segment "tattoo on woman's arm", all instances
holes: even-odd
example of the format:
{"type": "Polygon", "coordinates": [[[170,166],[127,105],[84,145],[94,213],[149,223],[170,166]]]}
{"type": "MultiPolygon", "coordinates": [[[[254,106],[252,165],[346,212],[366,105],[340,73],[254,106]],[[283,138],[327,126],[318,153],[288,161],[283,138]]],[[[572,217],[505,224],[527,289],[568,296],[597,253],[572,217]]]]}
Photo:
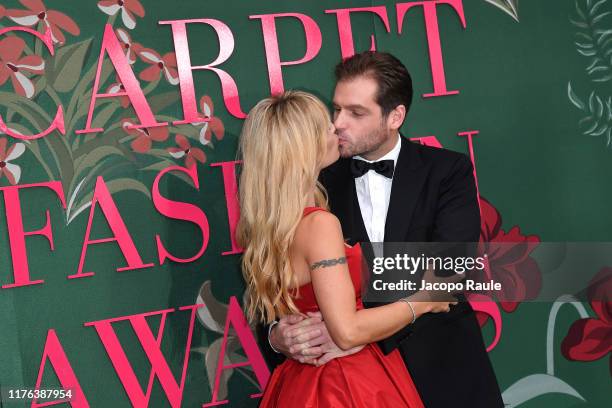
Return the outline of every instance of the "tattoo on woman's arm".
{"type": "Polygon", "coordinates": [[[316,262],[311,265],[310,268],[312,270],[319,268],[329,267],[334,266],[340,264],[345,264],[346,262],[346,257],[339,257],[341,258],[331,259],[327,259],[316,262]]]}

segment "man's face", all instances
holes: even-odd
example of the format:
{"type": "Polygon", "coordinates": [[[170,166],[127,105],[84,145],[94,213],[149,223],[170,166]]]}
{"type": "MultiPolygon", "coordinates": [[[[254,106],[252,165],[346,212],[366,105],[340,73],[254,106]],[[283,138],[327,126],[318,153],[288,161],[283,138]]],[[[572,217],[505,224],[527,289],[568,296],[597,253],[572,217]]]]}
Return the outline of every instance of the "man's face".
{"type": "Polygon", "coordinates": [[[347,80],[340,81],[336,86],[333,99],[334,113],[333,117],[339,141],[339,148],[340,156],[344,158],[360,155],[369,160],[375,160],[386,153],[385,149],[393,133],[388,127],[382,115],[382,110],[376,101],[377,85],[374,79],[366,76],[360,76],[347,80]]]}

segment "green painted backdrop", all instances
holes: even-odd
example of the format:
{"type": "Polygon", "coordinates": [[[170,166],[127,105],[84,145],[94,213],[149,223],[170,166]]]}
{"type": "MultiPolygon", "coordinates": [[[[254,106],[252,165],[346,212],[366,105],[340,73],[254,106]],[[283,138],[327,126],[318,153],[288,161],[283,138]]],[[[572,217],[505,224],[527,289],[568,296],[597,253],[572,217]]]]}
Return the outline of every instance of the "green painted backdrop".
{"type": "MultiPolygon", "coordinates": [[[[367,49],[370,34],[375,34],[378,49],[391,51],[409,67],[415,84],[415,102],[401,133],[408,137],[436,136],[445,148],[468,153],[466,140],[456,133],[475,129],[474,146],[480,193],[498,210],[505,232],[518,225],[522,235],[536,235],[542,241],[609,241],[612,219],[609,213],[611,161],[612,96],[612,0],[507,1],[463,0],[467,29],[462,28],[456,13],[448,6],[437,7],[448,90],[460,90],[458,95],[424,99],[420,95],[433,92],[422,9],[411,9],[405,18],[402,34],[398,36],[394,1],[143,1],[145,17],[135,17],[136,28],[126,29],[120,17],[104,14],[94,1],[44,1],[46,7],[71,17],[79,28],[78,36],[66,33],[65,45],[57,44],[55,59],[27,36],[24,54],[38,53],[46,60],[45,73],[30,75],[37,89],[32,97],[19,96],[8,79],[0,88],[0,113],[9,127],[24,133],[45,129],[59,99],[70,115],[65,138],[56,132],[44,139],[25,143],[26,151],[12,162],[21,168],[19,185],[61,179],[67,200],[75,194],[71,212],[62,209],[54,193],[41,189],[21,192],[25,230],[41,228],[46,208],[50,210],[55,252],[41,236],[26,238],[32,279],[45,279],[45,284],[0,290],[0,386],[32,387],[35,382],[48,329],[55,330],[92,407],[129,407],[129,401],[94,329],[82,326],[86,322],[194,304],[200,296],[211,312],[197,317],[182,406],[193,407],[210,401],[214,369],[224,321],[224,306],[232,295],[241,298],[243,288],[236,255],[221,256],[231,248],[221,170],[209,164],[234,160],[242,121],[230,115],[223,104],[218,77],[210,72],[194,72],[197,100],[207,94],[224,129],[200,140],[201,125],[170,127],[167,139],[155,141],[146,153],[134,152],[133,138],[121,128],[122,119],[135,117],[131,108],[123,108],[118,101],[98,102],[94,118],[104,125],[106,132],[87,136],[73,134],[83,128],[104,26],[107,21],[129,33],[132,40],[163,55],[174,50],[170,27],[156,24],[160,20],[215,18],[230,26],[235,39],[235,51],[223,67],[237,82],[243,111],[270,93],[260,20],[249,20],[249,15],[298,11],[313,18],[321,30],[324,44],[314,61],[282,69],[286,87],[310,90],[329,102],[333,89],[332,68],[340,57],[336,18],[324,10],[385,4],[392,30],[387,34],[380,19],[364,12],[351,17],[356,50],[367,49]],[[206,154],[206,162],[198,164],[200,191],[180,177],[166,177],[161,184],[162,194],[171,199],[195,203],[205,211],[210,225],[210,240],[204,256],[192,263],[157,265],[155,233],[175,256],[190,257],[201,245],[198,231],[193,224],[167,219],[156,211],[148,193],[158,170],[185,160],[169,155],[178,133],[206,154]],[[90,208],[73,214],[90,200],[97,175],[113,182],[112,195],[144,261],[156,263],[154,268],[118,273],[114,270],[126,263],[116,244],[92,245],[85,266],[96,275],[72,281],[65,277],[76,272],[90,208]]],[[[585,302],[575,305],[525,302],[511,313],[503,312],[502,338],[491,355],[506,402],[523,407],[608,407],[611,400],[610,319],[599,341],[604,355],[592,362],[570,361],[561,352],[561,343],[573,323],[581,317],[605,321],[585,302]],[[551,317],[551,309],[561,306],[558,313],[551,317]]],[[[140,81],[157,117],[182,118],[179,90],[162,76],[157,82],[140,81]]],[[[170,316],[161,347],[178,377],[184,352],[188,315],[177,312],[170,316]]],[[[232,407],[257,406],[248,396],[258,391],[253,374],[247,367],[235,370],[221,382],[232,407]]],[[[188,33],[192,63],[201,64],[213,61],[220,49],[212,28],[193,24],[188,33]]],[[[300,59],[305,51],[304,34],[296,19],[282,19],[276,23],[282,60],[300,59]]],[[[150,367],[128,323],[114,325],[142,385],[146,383],[150,367]]],[[[0,222],[0,281],[3,285],[13,281],[6,223],[0,222]]],[[[0,26],[16,26],[10,10],[28,8],[15,0],[2,0],[0,26]]],[[[110,231],[100,211],[96,212],[91,238],[110,236],[110,231]]],[[[161,388],[155,381],[150,406],[169,406],[161,388]]],[[[42,382],[47,387],[57,386],[57,379],[48,364],[42,382]]],[[[109,63],[105,65],[107,79],[102,90],[116,80],[109,63]]],[[[148,66],[140,57],[133,67],[136,75],[148,66]]],[[[482,328],[488,343],[494,331],[490,322],[482,328]]],[[[229,360],[240,361],[242,352],[238,349],[229,360]]],[[[8,177],[1,175],[0,186],[10,186],[8,177]]],[[[1,135],[10,146],[20,141],[1,135]]],[[[155,331],[160,319],[153,318],[150,324],[155,331]]],[[[5,216],[4,204],[0,200],[0,215],[5,216]]],[[[576,271],[591,275],[598,271],[576,271]]]]}

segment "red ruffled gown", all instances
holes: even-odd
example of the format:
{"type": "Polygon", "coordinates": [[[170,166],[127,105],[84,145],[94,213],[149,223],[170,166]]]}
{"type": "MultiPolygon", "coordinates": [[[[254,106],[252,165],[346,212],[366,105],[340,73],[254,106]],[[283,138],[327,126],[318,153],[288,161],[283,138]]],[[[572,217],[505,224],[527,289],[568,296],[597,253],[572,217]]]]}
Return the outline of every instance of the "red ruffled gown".
{"type": "MultiPolygon", "coordinates": [[[[331,407],[335,408],[358,407],[396,408],[401,407],[420,408],[424,407],[411,378],[397,349],[385,356],[375,343],[366,345],[359,353],[334,359],[319,367],[287,359],[274,370],[263,394],[260,407],[316,408],[331,407]]],[[[352,281],[355,288],[357,310],[363,309],[361,297],[361,249],[358,244],[352,247],[346,246],[347,262],[352,281]]],[[[319,311],[312,286],[309,282],[299,288],[300,297],[294,300],[296,305],[302,313],[319,311]]],[[[304,215],[323,209],[314,207],[304,209],[304,215]]]]}

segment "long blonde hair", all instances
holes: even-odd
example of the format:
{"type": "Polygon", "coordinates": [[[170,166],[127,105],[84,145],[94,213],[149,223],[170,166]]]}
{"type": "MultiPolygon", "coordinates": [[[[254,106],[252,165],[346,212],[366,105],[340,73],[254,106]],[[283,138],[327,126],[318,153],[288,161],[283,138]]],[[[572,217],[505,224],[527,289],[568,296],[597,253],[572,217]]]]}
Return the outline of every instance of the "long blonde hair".
{"type": "Polygon", "coordinates": [[[289,261],[289,249],[307,203],[308,195],[315,191],[315,205],[327,208],[327,200],[324,189],[317,181],[318,171],[327,149],[326,139],[330,124],[330,116],[324,104],[312,94],[299,91],[287,91],[280,95],[267,98],[259,102],[250,112],[244,123],[239,144],[239,151],[243,161],[239,184],[240,206],[240,218],[237,229],[237,241],[244,249],[242,260],[242,271],[247,285],[247,314],[251,321],[257,319],[268,323],[283,315],[299,312],[292,299],[290,287],[297,287],[297,279],[289,261]]]}

